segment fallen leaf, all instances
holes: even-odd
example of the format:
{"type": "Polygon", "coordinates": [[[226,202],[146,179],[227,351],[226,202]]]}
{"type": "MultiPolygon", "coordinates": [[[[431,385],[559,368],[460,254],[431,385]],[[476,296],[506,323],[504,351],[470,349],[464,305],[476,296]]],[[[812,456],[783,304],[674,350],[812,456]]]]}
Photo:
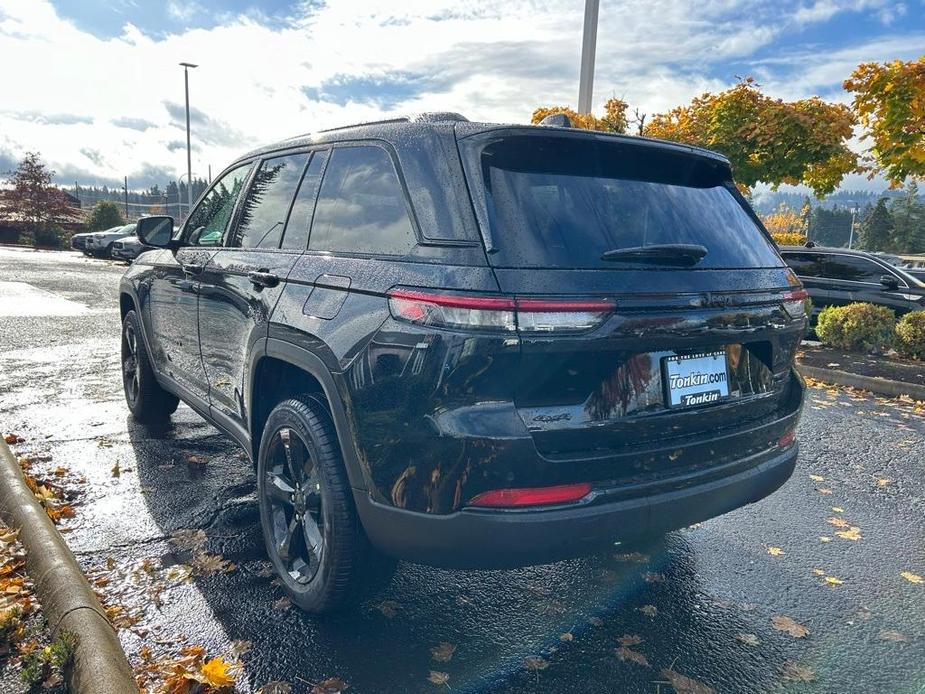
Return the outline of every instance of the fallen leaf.
{"type": "Polygon", "coordinates": [[[895,630],[889,630],[885,629],[880,631],[878,635],[881,640],[896,642],[905,642],[908,640],[905,635],[895,630]]]}
{"type": "Polygon", "coordinates": [[[653,618],[657,616],[658,610],[654,605],[645,605],[636,609],[649,618],[653,618]]]}
{"type": "Polygon", "coordinates": [[[809,479],[813,481],[818,482],[824,481],[824,478],[821,476],[813,474],[809,474],[809,479]]]}
{"type": "Polygon", "coordinates": [[[826,521],[831,525],[842,528],[847,527],[850,525],[844,518],[838,517],[831,517],[826,521]]]}
{"type": "Polygon", "coordinates": [[[570,632],[564,632],[560,634],[559,640],[563,642],[572,642],[574,639],[574,635],[570,632]]]}
{"type": "Polygon", "coordinates": [[[767,549],[767,553],[772,556],[780,556],[785,554],[781,547],[769,546],[767,549]]]}
{"type": "Polygon", "coordinates": [[[433,659],[439,662],[447,662],[451,660],[456,650],[456,646],[447,642],[441,642],[438,646],[432,647],[430,651],[433,659]]]}
{"type": "Polygon", "coordinates": [[[201,575],[207,576],[218,573],[232,573],[236,568],[235,564],[225,559],[221,555],[215,554],[210,554],[205,552],[201,552],[194,555],[190,563],[194,571],[201,575]]]}
{"type": "Polygon", "coordinates": [[[825,571],[823,569],[817,568],[813,568],[812,571],[813,575],[819,576],[823,576],[825,575],[825,571]]]}
{"type": "Polygon", "coordinates": [[[833,506],[831,510],[836,513],[843,513],[844,511],[843,507],[833,506]]]}
{"type": "Polygon", "coordinates": [[[229,651],[233,658],[238,659],[247,653],[252,650],[252,642],[247,640],[233,640],[230,645],[229,651]]]}
{"type": "Polygon", "coordinates": [[[755,635],[750,633],[737,633],[736,639],[743,643],[747,645],[754,646],[759,646],[761,642],[759,638],[755,635]]]}
{"type": "Polygon", "coordinates": [[[207,536],[204,530],[200,529],[181,529],[174,532],[171,536],[170,543],[184,550],[191,551],[199,550],[203,548],[207,540],[207,536]]]}
{"type": "Polygon", "coordinates": [[[630,648],[621,646],[620,648],[617,648],[615,652],[618,659],[622,662],[630,661],[643,666],[650,667],[646,657],[642,652],[635,651],[630,648]]]}
{"type": "Polygon", "coordinates": [[[545,670],[549,665],[548,661],[541,657],[537,656],[528,656],[523,660],[523,665],[526,669],[534,671],[545,670]]]}
{"type": "Polygon", "coordinates": [[[831,488],[823,487],[818,487],[817,486],[816,491],[824,495],[829,495],[833,493],[831,488]]]}
{"type": "Polygon", "coordinates": [[[703,683],[679,673],[670,668],[662,669],[660,674],[671,683],[677,694],[713,694],[715,690],[703,683]]]}
{"type": "Polygon", "coordinates": [[[634,634],[626,634],[616,639],[621,646],[625,647],[629,647],[641,644],[644,642],[644,639],[638,635],[634,634]]]}
{"type": "Polygon", "coordinates": [[[824,580],[826,584],[833,585],[840,585],[844,583],[844,581],[834,576],[826,576],[824,580]]]}
{"type": "Polygon", "coordinates": [[[197,466],[202,466],[206,465],[208,461],[204,457],[196,455],[187,455],[186,460],[187,464],[197,466]]]}
{"type": "Polygon", "coordinates": [[[291,609],[291,602],[290,598],[286,596],[282,596],[277,600],[273,604],[273,609],[280,611],[285,611],[291,609]]]}
{"type": "Polygon", "coordinates": [[[861,539],[860,530],[857,526],[851,526],[848,530],[843,530],[835,531],[835,535],[844,539],[855,541],[861,539]]]}
{"type": "Polygon", "coordinates": [[[229,687],[234,684],[234,678],[231,673],[234,668],[234,664],[227,661],[220,657],[215,657],[202,665],[201,672],[205,680],[205,684],[215,688],[229,687]]]}
{"type": "Polygon", "coordinates": [[[350,685],[338,677],[330,677],[314,685],[311,691],[311,694],[338,694],[349,689],[350,685]]]}
{"type": "Polygon", "coordinates": [[[806,683],[814,681],[816,678],[815,673],[812,668],[791,661],[787,661],[780,666],[780,673],[784,681],[801,682],[806,683]]]}
{"type": "Polygon", "coordinates": [[[647,572],[643,574],[644,580],[649,583],[665,583],[665,577],[663,574],[652,572],[647,572]]]}
{"type": "Polygon", "coordinates": [[[61,477],[66,475],[68,471],[65,467],[59,465],[53,470],[53,474],[58,477],[61,477]]]}
{"type": "Polygon", "coordinates": [[[901,577],[914,584],[922,584],[925,580],[920,576],[911,572],[904,571],[900,573],[901,577]]]}
{"type": "Polygon", "coordinates": [[[376,609],[380,611],[381,614],[387,618],[391,619],[395,617],[400,606],[396,601],[386,600],[376,606],[376,609]]]}
{"type": "Polygon", "coordinates": [[[876,481],[876,486],[879,488],[883,488],[888,486],[891,484],[892,480],[888,478],[878,478],[876,481]]]}
{"type": "Polygon", "coordinates": [[[280,681],[272,681],[264,685],[257,690],[256,694],[290,694],[293,692],[291,683],[280,681]]]}
{"type": "Polygon", "coordinates": [[[819,536],[819,540],[824,543],[831,542],[832,538],[827,536],[819,536]]]}
{"type": "Polygon", "coordinates": [[[774,615],[770,620],[772,625],[776,630],[784,632],[796,638],[803,638],[809,634],[809,630],[804,626],[787,616],[781,615],[774,615]]]}
{"type": "Polygon", "coordinates": [[[116,462],[114,466],[111,469],[111,475],[114,477],[119,477],[121,473],[120,470],[119,462],[116,462]]]}
{"type": "Polygon", "coordinates": [[[449,674],[445,672],[435,671],[430,671],[428,678],[427,677],[428,681],[436,685],[448,685],[449,674]]]}
{"type": "Polygon", "coordinates": [[[24,442],[23,438],[14,433],[11,433],[4,436],[4,442],[10,445],[24,442]]]}

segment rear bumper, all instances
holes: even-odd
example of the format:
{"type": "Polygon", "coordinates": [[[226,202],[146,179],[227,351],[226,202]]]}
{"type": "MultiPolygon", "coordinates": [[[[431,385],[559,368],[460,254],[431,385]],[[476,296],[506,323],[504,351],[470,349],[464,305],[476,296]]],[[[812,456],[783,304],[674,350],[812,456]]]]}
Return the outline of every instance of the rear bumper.
{"type": "Polygon", "coordinates": [[[359,514],[371,542],[381,551],[401,559],[451,568],[504,568],[544,563],[612,548],[614,542],[644,539],[711,518],[764,498],[784,484],[793,472],[799,448],[794,444],[788,448],[738,461],[738,472],[682,489],[613,501],[546,510],[495,511],[466,509],[445,516],[420,513],[378,504],[362,491],[355,494],[359,514]]]}

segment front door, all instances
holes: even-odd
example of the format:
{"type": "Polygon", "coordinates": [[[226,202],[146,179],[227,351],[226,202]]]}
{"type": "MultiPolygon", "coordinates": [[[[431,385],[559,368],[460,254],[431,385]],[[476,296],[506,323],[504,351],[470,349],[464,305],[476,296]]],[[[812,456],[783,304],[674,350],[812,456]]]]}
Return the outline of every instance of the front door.
{"type": "Polygon", "coordinates": [[[267,336],[267,322],[293,265],[306,246],[308,226],[299,215],[292,216],[292,226],[287,226],[291,207],[310,156],[306,151],[267,159],[260,163],[222,249],[210,260],[201,278],[199,330],[203,362],[210,389],[210,402],[214,411],[246,429],[247,415],[245,394],[247,365],[252,351],[267,336]]]}
{"type": "Polygon", "coordinates": [[[219,249],[233,211],[235,203],[252,165],[248,164],[232,170],[220,178],[198,203],[180,233],[181,248],[162,251],[156,262],[150,290],[149,311],[149,324],[154,340],[152,350],[158,371],[167,376],[188,392],[206,403],[208,398],[209,385],[201,359],[198,311],[202,272],[219,249]]]}

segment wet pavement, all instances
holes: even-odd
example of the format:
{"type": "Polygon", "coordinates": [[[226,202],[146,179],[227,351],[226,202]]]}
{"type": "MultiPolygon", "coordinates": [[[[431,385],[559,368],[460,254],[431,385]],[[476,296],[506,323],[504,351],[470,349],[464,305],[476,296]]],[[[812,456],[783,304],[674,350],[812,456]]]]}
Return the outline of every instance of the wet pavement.
{"type": "Polygon", "coordinates": [[[211,655],[230,655],[237,640],[251,641],[237,685],[245,693],[272,681],[289,681],[296,693],[334,675],[349,683],[351,692],[666,692],[771,692],[925,692],[925,584],[912,582],[925,572],[925,412],[911,404],[813,387],[799,431],[802,453],[796,474],[779,492],[759,503],[669,536],[664,543],[639,550],[513,571],[457,573],[402,563],[389,588],[341,616],[319,619],[287,606],[268,571],[259,534],[253,471],[241,451],[183,404],[166,428],[152,431],[127,417],[119,373],[118,279],[125,266],[66,253],[46,253],[0,248],[0,431],[25,437],[17,452],[51,456],[39,465],[64,467],[78,499],[66,539],[90,574],[110,577],[107,587],[139,621],[120,633],[132,659],[145,644],[157,654],[172,652],[182,643],[203,644],[211,655]],[[201,527],[207,534],[206,550],[234,563],[235,570],[184,580],[189,554],[168,539],[176,530],[201,527]],[[430,650],[444,643],[456,647],[448,661],[435,659],[430,650]]]}

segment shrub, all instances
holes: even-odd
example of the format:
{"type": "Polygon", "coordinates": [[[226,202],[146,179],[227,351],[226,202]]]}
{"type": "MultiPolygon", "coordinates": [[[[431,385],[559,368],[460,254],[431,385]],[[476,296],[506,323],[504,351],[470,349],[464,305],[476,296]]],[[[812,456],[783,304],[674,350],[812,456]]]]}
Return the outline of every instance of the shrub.
{"type": "Polygon", "coordinates": [[[58,248],[63,245],[64,230],[56,226],[49,226],[47,227],[41,227],[36,229],[33,234],[33,242],[36,247],[54,248],[58,248]]]}
{"type": "Polygon", "coordinates": [[[897,324],[895,330],[895,347],[902,356],[920,359],[925,358],[925,311],[914,311],[904,315],[897,324]]]}
{"type": "Polygon", "coordinates": [[[881,351],[889,347],[893,338],[895,322],[894,312],[888,308],[866,303],[857,303],[839,307],[827,307],[820,312],[816,326],[816,334],[823,343],[841,349],[860,351],[881,351]]]}

